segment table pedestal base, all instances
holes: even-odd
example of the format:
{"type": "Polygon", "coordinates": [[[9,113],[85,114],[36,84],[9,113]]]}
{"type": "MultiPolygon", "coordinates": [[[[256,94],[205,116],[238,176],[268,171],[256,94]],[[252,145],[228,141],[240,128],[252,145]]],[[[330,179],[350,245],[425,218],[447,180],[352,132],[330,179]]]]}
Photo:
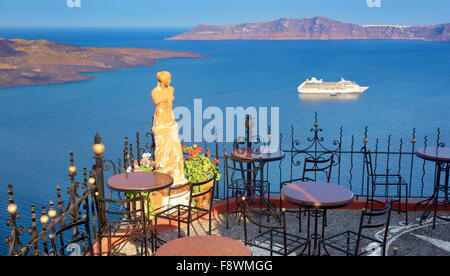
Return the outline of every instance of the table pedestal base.
{"type": "Polygon", "coordinates": [[[307,213],[308,213],[307,232],[308,245],[306,250],[308,256],[322,256],[322,249],[325,255],[330,255],[328,252],[324,243],[325,231],[325,227],[326,227],[324,219],[325,210],[317,209],[306,209],[307,213]],[[314,222],[313,231],[311,234],[311,218],[313,218],[313,224],[314,222]],[[321,225],[319,229],[319,221],[320,217],[322,220],[321,225]],[[320,234],[319,232],[320,229],[320,234]]]}
{"type": "Polygon", "coordinates": [[[436,163],[436,172],[434,189],[433,194],[430,198],[419,202],[415,208],[417,209],[423,207],[428,206],[426,210],[422,215],[420,219],[420,225],[422,225],[423,221],[427,219],[432,212],[433,214],[433,229],[435,229],[436,221],[438,219],[450,221],[450,219],[442,217],[437,214],[439,205],[440,206],[450,207],[449,192],[449,181],[450,163],[436,163]],[[442,172],[445,172],[445,184],[443,185],[440,184],[442,172]],[[444,200],[441,201],[439,200],[441,192],[444,194],[444,200]]]}

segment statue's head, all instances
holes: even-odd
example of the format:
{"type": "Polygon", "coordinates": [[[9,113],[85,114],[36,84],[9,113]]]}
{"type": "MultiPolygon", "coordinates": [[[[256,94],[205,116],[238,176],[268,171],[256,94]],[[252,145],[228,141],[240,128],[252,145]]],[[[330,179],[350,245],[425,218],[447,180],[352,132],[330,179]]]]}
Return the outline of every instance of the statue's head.
{"type": "Polygon", "coordinates": [[[171,73],[167,71],[162,71],[157,73],[157,78],[159,82],[165,86],[169,86],[171,82],[171,73]]]}

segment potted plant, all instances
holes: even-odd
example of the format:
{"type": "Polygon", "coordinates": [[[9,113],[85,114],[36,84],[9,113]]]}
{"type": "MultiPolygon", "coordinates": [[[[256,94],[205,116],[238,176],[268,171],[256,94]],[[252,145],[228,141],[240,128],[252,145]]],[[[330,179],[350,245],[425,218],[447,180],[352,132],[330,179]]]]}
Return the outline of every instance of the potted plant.
{"type": "MultiPolygon", "coordinates": [[[[188,177],[188,181],[191,183],[198,183],[206,181],[210,179],[214,175],[216,175],[216,180],[219,180],[221,176],[219,172],[218,167],[219,160],[216,158],[212,159],[212,155],[208,152],[204,152],[204,149],[194,144],[193,146],[182,146],[183,151],[187,156],[184,161],[184,169],[185,173],[188,177]]],[[[208,194],[201,197],[196,198],[194,202],[195,206],[202,206],[209,203],[211,199],[212,194],[208,194]]],[[[203,186],[194,188],[194,193],[201,193],[211,188],[213,184],[213,180],[211,182],[203,186]]]]}

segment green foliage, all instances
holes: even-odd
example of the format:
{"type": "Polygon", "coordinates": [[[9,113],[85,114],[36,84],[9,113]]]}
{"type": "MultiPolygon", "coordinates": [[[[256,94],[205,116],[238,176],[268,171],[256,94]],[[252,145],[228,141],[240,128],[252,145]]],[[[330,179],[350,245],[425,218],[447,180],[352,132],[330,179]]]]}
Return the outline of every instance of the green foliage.
{"type": "MultiPolygon", "coordinates": [[[[154,206],[151,193],[143,193],[142,195],[144,198],[144,204],[148,205],[145,207],[146,213],[147,214],[149,218],[153,218],[155,214],[154,215],[155,206],[154,206]]],[[[130,193],[125,193],[126,196],[129,200],[138,196],[138,194],[130,193]]]]}
{"type": "Polygon", "coordinates": [[[148,172],[152,172],[156,170],[154,167],[141,166],[137,169],[140,171],[148,172]]]}
{"type": "Polygon", "coordinates": [[[212,177],[215,173],[217,176],[216,180],[220,180],[221,175],[219,172],[217,164],[218,164],[218,159],[211,160],[211,155],[208,153],[204,154],[202,148],[195,145],[191,147],[183,147],[183,151],[189,155],[184,162],[184,167],[185,173],[188,177],[189,182],[193,183],[197,183],[206,181],[212,177]]]}

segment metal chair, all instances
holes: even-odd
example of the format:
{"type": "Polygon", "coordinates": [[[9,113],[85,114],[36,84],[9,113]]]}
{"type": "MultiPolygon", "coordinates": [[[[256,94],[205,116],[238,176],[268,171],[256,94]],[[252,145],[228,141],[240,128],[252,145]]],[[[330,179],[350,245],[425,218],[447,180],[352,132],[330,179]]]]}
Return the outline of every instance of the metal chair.
{"type": "Polygon", "coordinates": [[[239,217],[239,222],[241,217],[242,205],[240,201],[242,197],[247,196],[250,198],[250,202],[255,203],[259,203],[261,210],[262,208],[262,203],[261,199],[267,190],[268,181],[260,181],[259,173],[261,172],[260,166],[257,166],[258,161],[242,159],[232,156],[230,157],[225,154],[225,171],[226,193],[226,227],[229,228],[229,215],[233,213],[237,214],[239,217]],[[235,202],[235,208],[230,214],[230,199],[234,198],[235,202]],[[256,201],[257,193],[259,193],[259,202],[256,201]]]}
{"type": "Polygon", "coordinates": [[[149,256],[149,255],[147,242],[151,236],[151,222],[145,213],[145,197],[141,195],[135,195],[122,200],[105,199],[97,195],[96,200],[99,211],[106,215],[106,223],[100,230],[98,235],[100,246],[100,254],[103,254],[101,246],[103,238],[106,238],[108,245],[107,255],[116,254],[120,254],[119,245],[131,241],[141,240],[141,255],[149,256]],[[113,244],[113,239],[115,240],[113,244]]]}
{"type": "MultiPolygon", "coordinates": [[[[386,174],[378,174],[374,171],[371,152],[364,148],[364,161],[368,175],[369,184],[366,189],[372,188],[370,192],[369,190],[368,197],[369,195],[372,203],[373,203],[376,196],[377,187],[384,187],[387,197],[389,197],[388,190],[389,192],[389,187],[397,187],[397,195],[398,199],[392,201],[392,203],[398,203],[398,208],[392,208],[399,213],[405,213],[405,223],[408,224],[408,211],[409,189],[409,185],[400,174],[389,174],[389,167],[386,174]],[[405,206],[402,210],[402,202],[404,198],[405,206]],[[401,194],[404,189],[404,196],[401,194]]],[[[367,210],[369,208],[366,204],[367,210]]]]}
{"type": "Polygon", "coordinates": [[[68,225],[64,225],[59,229],[53,233],[50,234],[49,237],[51,244],[51,250],[48,255],[55,256],[66,256],[66,252],[68,252],[70,256],[78,256],[83,255],[88,253],[93,257],[93,249],[90,228],[89,217],[85,215],[82,219],[68,225]],[[79,228],[84,227],[83,231],[79,228]],[[69,239],[66,238],[70,235],[69,239]]]}
{"type": "Polygon", "coordinates": [[[284,210],[277,212],[264,211],[262,212],[254,209],[248,205],[243,197],[243,207],[244,241],[246,245],[259,248],[270,252],[271,257],[274,254],[287,256],[301,249],[301,252],[298,252],[298,255],[302,255],[305,251],[310,240],[287,233],[286,226],[286,215],[284,210]],[[259,234],[249,239],[247,221],[259,228],[259,234]],[[281,218],[280,222],[272,225],[266,225],[261,223],[263,217],[267,217],[267,216],[275,218],[281,218]],[[262,232],[262,228],[267,229],[266,231],[262,232]]]}
{"type": "Polygon", "coordinates": [[[347,231],[324,239],[325,250],[329,253],[327,248],[331,248],[348,256],[363,256],[374,252],[377,248],[373,246],[373,243],[381,247],[381,254],[385,257],[387,248],[387,239],[389,231],[391,212],[391,203],[387,203],[379,201],[375,201],[370,205],[375,207],[369,210],[364,209],[361,214],[358,232],[351,231],[347,231]],[[367,229],[383,228],[384,226],[384,232],[383,237],[381,240],[362,234],[367,229]],[[378,223],[372,223],[377,217],[379,221],[378,223]]]}
{"type": "MultiPolygon", "coordinates": [[[[162,241],[157,238],[157,233],[158,219],[166,219],[170,222],[175,220],[178,224],[178,237],[181,237],[181,223],[186,224],[187,226],[187,236],[190,236],[190,229],[191,223],[209,215],[209,225],[208,234],[211,235],[212,227],[212,207],[214,191],[217,179],[217,175],[215,174],[209,179],[199,183],[190,183],[189,205],[185,205],[179,204],[168,208],[155,214],[155,237],[154,241],[162,241]],[[204,196],[210,194],[210,200],[207,207],[197,206],[194,203],[196,199],[204,196]],[[212,182],[212,186],[205,190],[203,187],[212,182]]],[[[153,249],[156,249],[157,245],[156,243],[153,249]]]]}
{"type": "MultiPolygon", "coordinates": [[[[330,182],[332,172],[334,157],[333,151],[328,153],[324,153],[320,156],[315,158],[313,157],[305,157],[304,162],[303,170],[301,178],[293,179],[286,181],[281,182],[280,189],[285,185],[295,182],[302,181],[300,182],[311,181],[317,181],[321,175],[327,183],[330,182]],[[329,154],[331,156],[328,158],[324,158],[324,154],[329,154]]],[[[302,208],[299,208],[298,213],[299,232],[302,232],[302,222],[301,218],[303,213],[308,214],[308,220],[311,213],[307,210],[302,210],[302,208]]],[[[323,223],[325,227],[327,224],[327,213],[325,209],[324,211],[317,213],[323,217],[323,223]]],[[[280,196],[280,202],[282,202],[281,195],[280,196]]]]}

